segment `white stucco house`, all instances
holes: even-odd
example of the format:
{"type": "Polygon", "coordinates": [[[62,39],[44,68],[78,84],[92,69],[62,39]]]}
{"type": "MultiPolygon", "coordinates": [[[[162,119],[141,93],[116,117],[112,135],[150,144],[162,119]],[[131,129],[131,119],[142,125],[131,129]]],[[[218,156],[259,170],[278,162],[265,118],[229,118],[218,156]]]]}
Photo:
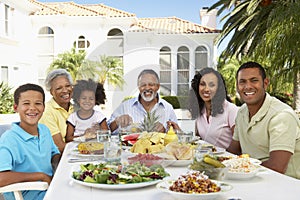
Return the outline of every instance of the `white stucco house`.
{"type": "Polygon", "coordinates": [[[47,68],[58,54],[68,51],[75,46],[77,50],[84,49],[87,53],[87,59],[94,60],[98,59],[100,55],[112,56],[121,58],[123,62],[124,77],[126,83],[123,89],[117,88],[107,85],[105,86],[107,98],[106,108],[113,111],[125,97],[137,94],[137,77],[141,70],[147,68],[152,68],[160,75],[161,83],[160,92],[165,95],[186,95],[190,86],[190,82],[196,71],[204,67],[214,67],[216,63],[217,50],[214,41],[220,32],[216,27],[216,10],[207,13],[207,9],[199,9],[202,25],[175,17],[157,18],[139,18],[134,14],[101,4],[85,5],[77,4],[73,2],[45,3],[33,0],[0,0],[0,79],[13,87],[29,82],[39,84],[43,86],[47,68]]]}

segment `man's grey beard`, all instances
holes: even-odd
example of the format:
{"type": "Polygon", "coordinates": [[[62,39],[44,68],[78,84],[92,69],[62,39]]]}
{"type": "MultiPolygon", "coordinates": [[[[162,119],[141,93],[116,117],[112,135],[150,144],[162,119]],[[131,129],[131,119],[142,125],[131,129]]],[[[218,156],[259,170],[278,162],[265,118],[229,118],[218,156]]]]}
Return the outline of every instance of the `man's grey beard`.
{"type": "Polygon", "coordinates": [[[141,97],[142,97],[144,101],[149,102],[153,100],[156,96],[157,93],[153,91],[144,91],[143,93],[142,91],[141,97]],[[153,94],[151,96],[147,97],[145,95],[146,92],[150,92],[153,94]]]}

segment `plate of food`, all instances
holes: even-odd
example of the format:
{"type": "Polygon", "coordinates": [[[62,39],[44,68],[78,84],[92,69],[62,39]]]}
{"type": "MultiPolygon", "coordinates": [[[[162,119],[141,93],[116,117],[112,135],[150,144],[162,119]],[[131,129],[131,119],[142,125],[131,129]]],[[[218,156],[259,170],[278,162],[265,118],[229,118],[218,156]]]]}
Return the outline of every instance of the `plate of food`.
{"type": "Polygon", "coordinates": [[[193,146],[189,144],[184,144],[173,142],[174,143],[169,143],[169,144],[165,146],[164,152],[158,154],[156,154],[166,159],[165,160],[164,162],[166,165],[175,166],[187,166],[192,163],[194,155],[194,146],[193,146]]]}
{"type": "Polygon", "coordinates": [[[139,153],[137,154],[132,156],[128,156],[128,158],[127,159],[129,164],[132,164],[136,162],[140,162],[142,164],[147,165],[145,166],[149,167],[156,164],[162,164],[164,162],[164,158],[161,157],[157,155],[151,154],[143,154],[139,153]]]}
{"type": "Polygon", "coordinates": [[[226,160],[222,162],[224,165],[228,167],[228,172],[226,177],[229,179],[249,179],[255,177],[258,172],[260,167],[257,163],[261,163],[256,159],[252,159],[252,160],[248,157],[235,157],[228,160],[226,160]]]}
{"type": "Polygon", "coordinates": [[[70,155],[82,157],[99,157],[103,156],[104,150],[104,145],[103,143],[99,143],[94,141],[89,141],[91,142],[82,142],[77,145],[70,153],[70,155]]]}
{"type": "Polygon", "coordinates": [[[199,148],[204,149],[206,149],[210,151],[210,153],[215,155],[222,154],[226,152],[226,149],[222,148],[216,146],[206,142],[202,140],[200,140],[196,142],[199,146],[199,148]]]}
{"type": "Polygon", "coordinates": [[[97,188],[102,189],[129,189],[145,187],[157,184],[169,175],[162,166],[158,165],[152,165],[151,167],[147,167],[139,163],[131,164],[124,166],[118,163],[109,163],[103,162],[98,164],[94,163],[90,163],[78,165],[74,167],[72,171],[71,178],[75,183],[85,186],[97,188]]]}
{"type": "Polygon", "coordinates": [[[182,167],[187,166],[191,164],[192,162],[192,160],[164,160],[162,163],[163,166],[167,166],[182,167]]]}
{"type": "Polygon", "coordinates": [[[205,200],[214,199],[228,191],[230,191],[233,187],[229,184],[222,182],[209,179],[207,176],[199,172],[191,171],[186,174],[182,175],[175,180],[165,180],[157,184],[156,188],[165,193],[172,195],[175,199],[186,200],[205,200]]]}

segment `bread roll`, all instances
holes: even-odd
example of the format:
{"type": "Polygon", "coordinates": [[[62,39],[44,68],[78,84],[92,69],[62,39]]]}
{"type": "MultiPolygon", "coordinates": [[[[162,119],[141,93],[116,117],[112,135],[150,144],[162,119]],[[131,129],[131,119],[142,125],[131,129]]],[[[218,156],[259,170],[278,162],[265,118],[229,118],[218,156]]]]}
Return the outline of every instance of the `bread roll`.
{"type": "Polygon", "coordinates": [[[180,144],[176,142],[172,142],[174,143],[169,143],[165,148],[166,153],[171,155],[175,157],[178,160],[189,160],[193,158],[193,150],[190,145],[180,144]]]}

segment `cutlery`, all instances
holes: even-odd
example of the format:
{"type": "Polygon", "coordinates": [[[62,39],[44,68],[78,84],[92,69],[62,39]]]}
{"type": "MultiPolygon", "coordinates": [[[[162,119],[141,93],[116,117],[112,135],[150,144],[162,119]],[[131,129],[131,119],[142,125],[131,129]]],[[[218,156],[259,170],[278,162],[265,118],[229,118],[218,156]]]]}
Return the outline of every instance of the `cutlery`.
{"type": "Polygon", "coordinates": [[[70,163],[83,162],[98,161],[102,159],[97,158],[71,158],[67,161],[70,163]]]}

